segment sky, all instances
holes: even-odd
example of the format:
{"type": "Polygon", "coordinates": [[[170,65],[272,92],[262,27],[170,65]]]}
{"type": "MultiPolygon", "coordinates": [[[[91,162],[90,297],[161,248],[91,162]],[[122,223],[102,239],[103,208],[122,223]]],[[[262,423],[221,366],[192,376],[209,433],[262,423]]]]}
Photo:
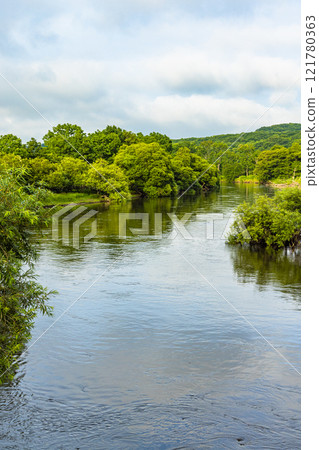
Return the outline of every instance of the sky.
{"type": "Polygon", "coordinates": [[[127,130],[146,133],[156,131],[175,138],[243,132],[278,123],[300,122],[300,0],[116,0],[54,0],[17,0],[13,2],[0,0],[1,9],[0,28],[0,134],[14,133],[25,142],[33,136],[40,141],[47,131],[59,123],[74,123],[80,125],[86,133],[104,129],[108,125],[116,125],[127,130]]]}

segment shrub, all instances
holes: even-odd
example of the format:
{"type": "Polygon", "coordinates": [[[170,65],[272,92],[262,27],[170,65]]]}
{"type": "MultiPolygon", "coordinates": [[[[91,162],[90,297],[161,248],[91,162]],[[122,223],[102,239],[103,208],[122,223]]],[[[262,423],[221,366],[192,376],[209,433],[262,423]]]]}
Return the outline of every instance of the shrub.
{"type": "Polygon", "coordinates": [[[252,246],[271,247],[277,249],[284,247],[294,247],[300,243],[301,231],[301,194],[299,188],[287,189],[277,192],[273,198],[266,196],[259,196],[253,204],[243,203],[237,208],[235,220],[232,226],[231,232],[228,238],[228,243],[233,244],[241,244],[248,243],[252,246]],[[244,224],[247,231],[243,230],[242,224],[244,224]],[[247,238],[248,231],[250,238],[247,238]]]}

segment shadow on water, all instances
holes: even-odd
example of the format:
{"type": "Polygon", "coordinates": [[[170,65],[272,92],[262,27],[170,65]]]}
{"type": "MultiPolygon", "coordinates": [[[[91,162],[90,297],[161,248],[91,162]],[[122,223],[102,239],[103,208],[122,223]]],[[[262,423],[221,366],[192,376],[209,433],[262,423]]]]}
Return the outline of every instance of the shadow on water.
{"type": "Polygon", "coordinates": [[[279,252],[270,251],[266,249],[257,249],[238,247],[231,247],[229,249],[234,271],[239,282],[245,284],[254,282],[260,291],[270,285],[277,286],[282,292],[290,294],[291,298],[300,302],[301,288],[301,256],[299,250],[293,251],[287,250],[283,250],[279,252]]]}

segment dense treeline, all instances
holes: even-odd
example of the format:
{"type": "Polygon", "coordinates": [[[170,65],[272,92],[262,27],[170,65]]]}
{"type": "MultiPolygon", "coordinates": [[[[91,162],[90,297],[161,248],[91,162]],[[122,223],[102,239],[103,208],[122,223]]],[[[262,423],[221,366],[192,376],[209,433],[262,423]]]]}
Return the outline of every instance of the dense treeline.
{"type": "Polygon", "coordinates": [[[145,135],[124,130],[115,126],[107,126],[105,129],[86,134],[79,125],[59,124],[44,135],[42,144],[32,137],[25,145],[18,137],[11,134],[0,136],[0,165],[7,168],[20,167],[25,169],[27,183],[37,186],[44,186],[55,192],[76,192],[99,193],[114,199],[130,198],[132,194],[149,197],[172,196],[188,189],[187,193],[192,194],[208,191],[218,186],[220,175],[229,182],[238,179],[255,179],[261,182],[277,179],[295,179],[301,176],[300,124],[284,124],[261,128],[251,133],[222,135],[203,138],[191,138],[172,141],[168,136],[155,132],[145,135]]]}
{"type": "Polygon", "coordinates": [[[13,167],[24,169],[26,182],[31,185],[46,187],[55,192],[97,192],[114,199],[130,198],[131,194],[150,197],[159,197],[175,195],[192,185],[189,194],[205,191],[218,187],[219,181],[216,166],[210,164],[205,158],[193,153],[186,147],[180,147],[173,155],[171,139],[165,135],[153,132],[145,136],[141,133],[135,134],[115,126],[109,126],[102,130],[87,134],[77,125],[66,124],[56,126],[43,137],[43,145],[33,138],[25,144],[17,137],[13,135],[0,136],[0,166],[9,169],[13,167]],[[203,176],[199,177],[204,172],[203,176]]]}
{"type": "Polygon", "coordinates": [[[225,134],[205,137],[197,138],[193,137],[184,139],[177,139],[173,140],[173,147],[177,145],[188,146],[186,147],[194,148],[208,141],[215,143],[224,143],[228,145],[233,144],[236,140],[239,144],[254,143],[255,148],[263,150],[270,149],[275,145],[278,145],[286,147],[290,147],[293,142],[301,138],[301,125],[296,123],[290,123],[288,124],[279,124],[266,127],[262,127],[252,132],[233,134],[225,134]]]}
{"type": "Polygon", "coordinates": [[[254,178],[262,182],[266,182],[275,179],[283,179],[300,177],[301,167],[301,129],[300,124],[289,123],[260,128],[256,131],[242,134],[234,134],[220,135],[202,138],[193,138],[177,140],[173,140],[173,151],[179,148],[180,146],[187,147],[192,151],[207,159],[211,163],[215,162],[220,174],[228,181],[233,181],[238,177],[254,178]]]}

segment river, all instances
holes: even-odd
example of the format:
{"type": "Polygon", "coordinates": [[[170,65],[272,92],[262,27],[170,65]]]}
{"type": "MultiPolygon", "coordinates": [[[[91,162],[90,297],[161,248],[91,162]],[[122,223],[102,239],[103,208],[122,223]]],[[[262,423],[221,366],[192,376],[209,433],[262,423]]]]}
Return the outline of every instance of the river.
{"type": "MultiPolygon", "coordinates": [[[[296,449],[300,448],[300,288],[300,258],[294,253],[273,255],[266,252],[227,246],[222,235],[231,211],[244,200],[251,201],[258,194],[270,191],[260,186],[225,186],[219,192],[194,198],[186,196],[180,199],[137,200],[123,205],[90,205],[87,210],[97,210],[95,216],[81,226],[79,248],[62,244],[60,230],[59,241],[53,240],[50,228],[45,231],[36,268],[41,283],[60,292],[50,300],[54,308],[54,318],[38,316],[27,351],[23,356],[14,382],[0,388],[0,448],[12,449],[296,449]],[[143,213],[150,233],[119,235],[119,213],[143,213]],[[96,219],[96,236],[85,243],[82,238],[89,233],[96,219]],[[186,223],[176,222],[184,216],[186,223]]],[[[127,223],[127,228],[141,228],[141,222],[127,223]]]]}

